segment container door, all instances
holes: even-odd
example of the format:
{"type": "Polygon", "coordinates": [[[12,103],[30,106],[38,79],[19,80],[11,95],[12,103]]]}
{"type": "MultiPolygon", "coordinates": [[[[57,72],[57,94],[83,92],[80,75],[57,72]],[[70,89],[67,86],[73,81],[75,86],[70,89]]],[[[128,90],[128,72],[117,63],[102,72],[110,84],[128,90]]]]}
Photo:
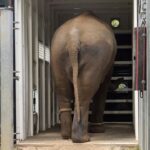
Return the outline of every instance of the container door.
{"type": "Polygon", "coordinates": [[[22,1],[16,0],[15,3],[15,22],[17,22],[14,26],[18,29],[16,30],[15,31],[15,48],[16,52],[15,55],[16,69],[18,72],[19,79],[16,83],[16,126],[17,138],[18,140],[22,140],[29,136],[33,135],[33,84],[33,61],[32,56],[33,58],[32,51],[32,3],[29,1],[22,1]]]}

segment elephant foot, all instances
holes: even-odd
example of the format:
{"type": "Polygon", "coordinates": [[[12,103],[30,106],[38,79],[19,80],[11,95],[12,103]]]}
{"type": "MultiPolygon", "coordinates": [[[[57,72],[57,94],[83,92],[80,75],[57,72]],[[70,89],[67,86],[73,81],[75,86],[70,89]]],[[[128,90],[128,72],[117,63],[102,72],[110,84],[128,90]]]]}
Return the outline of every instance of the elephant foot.
{"type": "Polygon", "coordinates": [[[71,136],[69,135],[62,135],[62,138],[68,140],[66,139],[71,139],[71,136]]]}
{"type": "Polygon", "coordinates": [[[90,141],[90,137],[87,135],[82,137],[76,138],[78,137],[72,137],[72,141],[75,143],[82,143],[89,142],[90,141]]]}
{"type": "Polygon", "coordinates": [[[104,133],[105,131],[105,127],[104,123],[89,123],[89,127],[88,131],[91,133],[104,133]]]}
{"type": "Polygon", "coordinates": [[[61,135],[63,139],[71,139],[71,130],[69,125],[67,129],[67,125],[65,128],[62,124],[61,129],[61,135]]]}
{"type": "Polygon", "coordinates": [[[61,131],[61,135],[63,139],[71,139],[71,131],[70,130],[66,130],[66,128],[62,128],[61,131]]]}
{"type": "Polygon", "coordinates": [[[62,112],[60,116],[61,124],[61,134],[63,139],[70,139],[71,137],[71,128],[72,124],[71,117],[71,113],[69,112],[62,112]]]}
{"type": "Polygon", "coordinates": [[[89,104],[82,104],[80,107],[80,120],[78,121],[76,108],[75,110],[73,122],[72,131],[72,141],[75,143],[84,143],[90,141],[90,138],[88,134],[88,110],[89,110],[88,108],[89,104]]]}

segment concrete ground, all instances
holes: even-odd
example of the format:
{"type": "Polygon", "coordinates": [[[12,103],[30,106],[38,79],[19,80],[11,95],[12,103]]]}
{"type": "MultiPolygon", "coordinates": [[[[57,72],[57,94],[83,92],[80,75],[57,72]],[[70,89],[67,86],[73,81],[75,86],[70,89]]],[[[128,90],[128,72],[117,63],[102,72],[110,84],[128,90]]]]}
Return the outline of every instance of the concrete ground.
{"type": "Polygon", "coordinates": [[[24,141],[20,142],[17,146],[17,150],[83,150],[81,149],[88,150],[137,150],[138,148],[138,144],[136,140],[135,141],[134,131],[132,125],[120,125],[108,124],[110,125],[106,125],[106,131],[107,132],[103,133],[90,134],[91,138],[91,141],[83,144],[76,144],[71,142],[73,141],[69,140],[63,140],[60,135],[60,131],[56,130],[50,130],[46,132],[42,133],[39,134],[33,137],[31,137],[24,141]]]}

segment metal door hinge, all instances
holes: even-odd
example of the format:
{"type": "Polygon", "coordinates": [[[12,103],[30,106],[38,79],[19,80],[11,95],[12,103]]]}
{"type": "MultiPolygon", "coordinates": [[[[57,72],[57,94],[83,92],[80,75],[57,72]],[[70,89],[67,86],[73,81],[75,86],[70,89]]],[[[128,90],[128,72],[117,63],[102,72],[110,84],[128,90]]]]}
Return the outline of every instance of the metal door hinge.
{"type": "Polygon", "coordinates": [[[16,24],[19,24],[19,21],[14,21],[13,23],[14,25],[13,30],[17,30],[21,28],[15,27],[16,24]]]}
{"type": "Polygon", "coordinates": [[[21,140],[16,138],[17,136],[18,135],[21,133],[14,133],[14,136],[16,136],[14,139],[14,142],[18,141],[22,141],[21,140]]]}
{"type": "Polygon", "coordinates": [[[144,99],[143,98],[143,91],[140,90],[140,98],[144,99]]]}
{"type": "Polygon", "coordinates": [[[15,80],[19,80],[21,78],[17,75],[16,74],[21,72],[18,71],[13,71],[13,79],[15,80]]]}

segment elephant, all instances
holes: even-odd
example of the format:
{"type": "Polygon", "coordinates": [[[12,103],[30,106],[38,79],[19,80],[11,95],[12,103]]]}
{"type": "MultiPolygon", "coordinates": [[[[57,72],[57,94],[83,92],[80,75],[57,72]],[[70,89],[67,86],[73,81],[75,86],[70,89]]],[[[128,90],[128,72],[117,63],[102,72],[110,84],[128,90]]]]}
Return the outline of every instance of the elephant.
{"type": "Polygon", "coordinates": [[[56,95],[59,105],[60,118],[61,128],[61,134],[63,139],[67,139],[71,138],[74,143],[82,143],[90,141],[88,130],[89,111],[89,107],[92,99],[94,103],[91,119],[91,124],[95,124],[96,126],[95,130],[101,130],[98,125],[103,124],[103,117],[105,101],[110,81],[112,74],[112,70],[117,50],[116,45],[116,40],[113,31],[110,26],[103,21],[98,18],[94,13],[90,11],[86,11],[74,17],[67,21],[57,29],[53,36],[51,44],[51,60],[52,74],[54,79],[56,95]],[[71,101],[74,100],[74,114],[72,119],[71,101]]]}

